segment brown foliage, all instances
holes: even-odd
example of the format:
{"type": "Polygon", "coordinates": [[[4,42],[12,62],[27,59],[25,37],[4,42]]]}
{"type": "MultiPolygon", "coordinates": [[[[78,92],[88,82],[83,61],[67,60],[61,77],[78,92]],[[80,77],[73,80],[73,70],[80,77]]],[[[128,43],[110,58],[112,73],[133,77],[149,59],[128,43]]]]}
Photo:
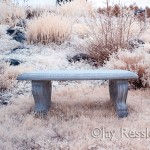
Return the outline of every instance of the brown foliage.
{"type": "MultiPolygon", "coordinates": [[[[98,62],[99,66],[103,64],[105,60],[109,60],[109,56],[114,52],[117,52],[119,48],[125,49],[123,48],[128,48],[128,41],[135,35],[132,30],[131,27],[132,27],[134,23],[134,19],[133,15],[130,14],[132,13],[127,11],[123,9],[119,11],[121,12],[121,13],[119,17],[113,17],[108,14],[103,15],[101,14],[97,20],[97,21],[94,20],[93,22],[89,23],[90,29],[93,29],[89,31],[89,39],[86,44],[85,48],[84,48],[87,53],[98,62]],[[128,15],[127,16],[123,14],[127,14],[128,12],[128,15]]],[[[117,9],[115,10],[120,10],[116,7],[117,9]]],[[[136,31],[136,33],[138,32],[140,31],[136,31]]]]}
{"type": "Polygon", "coordinates": [[[137,73],[139,77],[137,81],[132,82],[136,88],[140,88],[142,87],[147,88],[145,87],[150,87],[150,59],[150,55],[146,50],[141,48],[142,49],[138,49],[132,52],[131,52],[128,50],[120,50],[116,53],[111,56],[109,61],[107,61],[105,67],[113,69],[118,69],[129,70],[137,73]]]}
{"type": "Polygon", "coordinates": [[[108,15],[109,13],[109,16],[114,16],[119,17],[117,16],[121,15],[121,11],[122,7],[121,6],[116,4],[117,5],[111,6],[106,7],[108,8],[98,8],[98,13],[103,14],[107,14],[108,15]]]}
{"type": "MultiPolygon", "coordinates": [[[[117,16],[121,15],[121,12],[122,6],[121,6],[117,4],[113,6],[109,6],[106,8],[98,8],[98,13],[103,14],[110,14],[108,15],[119,17],[117,16]]],[[[131,6],[126,7],[128,6],[124,6],[124,9],[129,10],[134,12],[135,11],[139,10],[140,8],[138,6],[134,5],[129,5],[131,6]]],[[[144,11],[143,13],[141,13],[136,16],[139,20],[144,21],[145,13],[144,11]]],[[[147,18],[150,18],[150,8],[148,7],[146,7],[147,13],[147,18]]]]}

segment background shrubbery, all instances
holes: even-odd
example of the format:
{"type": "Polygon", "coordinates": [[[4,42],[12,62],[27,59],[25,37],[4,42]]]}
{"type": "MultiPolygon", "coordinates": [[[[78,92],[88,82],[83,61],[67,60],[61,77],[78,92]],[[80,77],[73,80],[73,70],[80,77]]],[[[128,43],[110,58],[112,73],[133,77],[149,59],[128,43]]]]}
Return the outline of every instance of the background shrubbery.
{"type": "Polygon", "coordinates": [[[10,66],[9,62],[0,61],[0,90],[1,92],[8,91],[12,90],[17,84],[18,81],[16,79],[18,75],[24,72],[28,71],[33,70],[32,66],[29,66],[31,67],[25,65],[15,66],[10,66]]]}
{"type": "Polygon", "coordinates": [[[87,22],[87,23],[89,27],[88,33],[89,37],[86,42],[85,46],[81,46],[81,51],[85,50],[84,51],[98,62],[98,64],[102,66],[105,60],[109,60],[109,56],[113,53],[116,52],[120,49],[129,49],[134,48],[128,43],[134,39],[138,39],[146,29],[145,23],[135,20],[134,16],[132,11],[125,8],[123,8],[119,7],[119,14],[116,16],[112,16],[109,12],[104,14],[100,14],[95,18],[94,19],[87,22]]]}
{"type": "MultiPolygon", "coordinates": [[[[129,8],[118,6],[120,5],[115,5],[114,7],[110,7],[106,8],[100,12],[98,17],[93,19],[93,21],[88,22],[88,23],[90,30],[88,30],[89,36],[87,40],[85,46],[81,45],[80,50],[85,52],[93,58],[94,58],[97,63],[101,66],[105,66],[106,68],[115,69],[120,69],[129,70],[137,73],[139,77],[139,79],[134,82],[131,83],[137,88],[146,87],[150,87],[150,54],[144,48],[140,48],[136,49],[134,48],[139,46],[133,44],[131,46],[131,41],[133,41],[142,37],[142,39],[146,38],[148,40],[144,41],[147,42],[150,37],[145,35],[148,35],[150,26],[149,25],[148,20],[143,22],[143,20],[138,18],[136,19],[133,12],[134,12],[132,8],[131,10],[131,5],[129,8]]],[[[137,7],[135,10],[138,9],[137,7]]]]}
{"type": "Polygon", "coordinates": [[[28,22],[26,31],[27,35],[27,39],[29,43],[36,44],[34,43],[48,44],[54,42],[52,43],[60,44],[65,41],[68,40],[71,33],[72,26],[70,20],[69,22],[68,18],[59,15],[51,14],[43,14],[42,16],[38,17],[35,18],[28,22]]]}
{"type": "Polygon", "coordinates": [[[37,13],[30,10],[30,14],[28,11],[27,13],[29,17],[29,13],[32,19],[27,23],[27,27],[26,31],[27,37],[29,43],[39,43],[46,44],[53,43],[60,44],[68,40],[71,35],[71,34],[76,33],[80,35],[78,36],[83,36],[80,34],[87,34],[84,32],[87,32],[83,28],[83,26],[87,26],[80,23],[80,19],[84,21],[84,17],[88,17],[94,15],[94,10],[91,3],[87,3],[86,1],[82,0],[76,0],[72,2],[64,4],[56,8],[54,9],[56,10],[51,11],[47,9],[47,11],[43,11],[41,10],[37,13]],[[80,25],[80,29],[78,30],[75,26],[79,25],[78,26],[80,25]],[[75,31],[74,30],[74,28],[76,28],[75,31]],[[71,26],[74,25],[74,27],[71,26]]]}
{"type": "Polygon", "coordinates": [[[128,50],[120,50],[117,52],[112,54],[110,57],[109,61],[106,62],[105,67],[111,69],[118,69],[129,70],[134,72],[138,74],[139,78],[138,80],[134,81],[132,81],[132,84],[134,84],[135,88],[148,87],[150,87],[150,55],[145,49],[141,48],[133,51],[132,52],[128,50]]]}
{"type": "Polygon", "coordinates": [[[86,0],[75,0],[69,3],[64,4],[59,7],[58,7],[57,11],[62,15],[69,17],[71,17],[75,19],[79,19],[79,17],[87,16],[87,14],[89,18],[90,17],[94,15],[94,8],[92,7],[92,3],[90,2],[86,2],[86,0]]]}
{"type": "Polygon", "coordinates": [[[1,62],[0,67],[0,91],[2,91],[11,90],[16,83],[17,81],[16,82],[16,77],[18,76],[20,72],[18,68],[18,67],[9,66],[9,64],[7,63],[1,62]]]}
{"type": "Polygon", "coordinates": [[[13,4],[9,1],[1,1],[0,4],[0,12],[1,10],[0,17],[0,24],[10,24],[14,23],[16,19],[26,18],[25,17],[25,12],[23,8],[13,4]]]}

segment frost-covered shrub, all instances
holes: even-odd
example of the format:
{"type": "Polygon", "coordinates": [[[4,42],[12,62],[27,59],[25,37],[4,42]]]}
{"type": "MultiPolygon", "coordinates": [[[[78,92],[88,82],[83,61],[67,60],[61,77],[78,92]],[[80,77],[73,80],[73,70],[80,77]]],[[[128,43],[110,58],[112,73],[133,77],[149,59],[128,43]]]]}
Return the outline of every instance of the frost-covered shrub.
{"type": "Polygon", "coordinates": [[[1,60],[0,65],[0,91],[3,91],[10,90],[17,84],[17,80],[16,79],[18,75],[26,71],[28,71],[32,69],[32,67],[27,67],[22,65],[16,66],[10,66],[9,63],[3,62],[1,60]]]}
{"type": "Polygon", "coordinates": [[[52,43],[60,44],[64,42],[64,41],[69,39],[71,33],[71,29],[72,27],[71,23],[67,18],[63,16],[63,17],[59,15],[49,14],[46,13],[41,16],[36,18],[34,18],[27,23],[27,27],[26,31],[27,37],[28,42],[32,44],[36,43],[40,43],[45,44],[52,43]]]}
{"type": "Polygon", "coordinates": [[[14,23],[16,19],[25,18],[25,12],[23,8],[19,6],[6,1],[7,2],[0,2],[0,12],[1,10],[0,17],[0,24],[10,24],[14,23]]]}
{"type": "Polygon", "coordinates": [[[18,74],[19,74],[18,67],[12,67],[11,65],[10,67],[8,63],[1,63],[0,66],[0,91],[10,90],[14,85],[16,81],[15,80],[18,74]]]}
{"type": "Polygon", "coordinates": [[[106,15],[101,14],[92,20],[92,19],[86,23],[88,24],[90,29],[89,32],[89,37],[85,45],[86,46],[81,46],[81,51],[85,50],[88,55],[89,55],[97,61],[99,65],[103,65],[103,64],[105,60],[109,60],[109,56],[114,52],[116,52],[120,49],[127,49],[129,46],[129,41],[136,38],[140,35],[141,31],[143,28],[144,24],[140,24],[139,26],[139,22],[135,21],[131,11],[124,10],[122,7],[121,13],[119,16],[115,17],[109,16],[109,14],[104,14],[106,15]],[[135,25],[135,24],[137,24],[136,28],[135,25]]]}
{"type": "Polygon", "coordinates": [[[146,50],[141,48],[142,49],[136,49],[135,51],[131,52],[128,50],[120,50],[116,53],[115,53],[110,56],[110,60],[106,62],[105,67],[111,69],[120,69],[129,70],[134,72],[138,74],[139,77],[138,80],[132,82],[137,88],[144,87],[150,87],[150,55],[146,50]]]}
{"type": "Polygon", "coordinates": [[[87,15],[92,16],[94,15],[94,9],[91,2],[87,2],[86,0],[75,0],[69,3],[64,4],[57,8],[59,9],[57,10],[58,12],[59,13],[66,16],[74,17],[76,17],[74,18],[83,16],[87,15]]]}
{"type": "Polygon", "coordinates": [[[46,5],[42,6],[44,5],[41,6],[37,5],[36,7],[36,5],[33,7],[26,7],[25,11],[26,15],[26,19],[33,19],[34,17],[38,17],[45,13],[51,13],[56,11],[56,8],[54,7],[49,6],[51,5],[46,5]]]}

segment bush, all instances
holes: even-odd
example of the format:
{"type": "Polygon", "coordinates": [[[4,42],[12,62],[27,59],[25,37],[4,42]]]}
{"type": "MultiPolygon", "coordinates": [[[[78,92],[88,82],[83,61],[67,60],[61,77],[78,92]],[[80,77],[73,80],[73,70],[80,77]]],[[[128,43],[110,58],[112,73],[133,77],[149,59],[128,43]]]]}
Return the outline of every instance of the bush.
{"type": "Polygon", "coordinates": [[[31,8],[33,9],[29,8],[26,10],[26,19],[33,19],[34,17],[38,17],[43,14],[43,10],[37,9],[38,8],[35,9],[31,8]]]}
{"type": "Polygon", "coordinates": [[[27,23],[27,27],[26,31],[27,37],[28,42],[32,44],[38,43],[47,44],[52,42],[58,44],[60,44],[64,42],[64,41],[69,39],[71,32],[71,30],[72,26],[70,21],[65,17],[63,17],[59,15],[57,15],[45,13],[42,16],[34,18],[27,23]]]}
{"type": "Polygon", "coordinates": [[[136,49],[135,51],[131,52],[128,50],[123,50],[125,51],[120,50],[116,53],[110,56],[110,60],[106,62],[105,67],[111,69],[120,69],[129,70],[134,72],[138,74],[139,78],[135,81],[131,83],[134,84],[136,88],[146,87],[150,87],[150,55],[144,48],[142,49],[136,49]]]}
{"type": "Polygon", "coordinates": [[[10,66],[9,63],[3,62],[1,60],[0,65],[0,90],[1,92],[5,91],[9,90],[8,91],[12,89],[16,84],[17,86],[17,81],[16,79],[18,75],[26,71],[28,71],[33,70],[32,66],[28,67],[23,65],[15,66],[10,66]]]}
{"type": "Polygon", "coordinates": [[[87,14],[90,16],[93,16],[94,10],[92,6],[92,3],[90,2],[85,1],[87,0],[75,0],[69,3],[64,4],[59,7],[58,8],[58,13],[60,13],[62,15],[69,16],[74,18],[84,16],[87,14]]]}
{"type": "Polygon", "coordinates": [[[19,74],[18,67],[14,67],[12,66],[10,67],[8,63],[1,63],[0,66],[0,75],[1,73],[0,78],[0,91],[4,91],[9,90],[12,88],[13,88],[14,85],[16,81],[15,81],[18,74],[19,74]]]}
{"type": "Polygon", "coordinates": [[[116,4],[117,5],[111,6],[107,5],[109,6],[107,8],[103,7],[105,8],[98,8],[98,13],[103,14],[109,14],[109,15],[118,17],[121,13],[121,8],[122,10],[121,6],[116,4]]]}
{"type": "Polygon", "coordinates": [[[141,31],[144,28],[141,28],[145,25],[134,20],[134,16],[133,16],[132,12],[122,8],[120,11],[122,13],[117,17],[112,17],[112,16],[108,14],[102,15],[104,14],[97,14],[99,15],[97,18],[90,22],[88,22],[88,24],[91,30],[89,32],[89,38],[87,41],[85,46],[81,47],[82,49],[81,48],[82,52],[84,50],[89,55],[97,61],[99,65],[102,65],[103,64],[105,60],[109,60],[109,56],[114,52],[116,52],[120,49],[124,49],[129,48],[129,46],[128,42],[132,39],[136,38],[140,35],[141,31]],[[136,25],[136,30],[135,27],[135,23],[136,25]]]}
{"type": "Polygon", "coordinates": [[[34,17],[38,17],[44,14],[45,13],[51,13],[56,11],[56,8],[49,5],[45,5],[43,6],[30,7],[26,7],[25,11],[26,15],[26,19],[33,19],[34,17]]]}
{"type": "Polygon", "coordinates": [[[25,13],[24,9],[18,6],[13,4],[10,2],[0,2],[0,12],[1,10],[0,17],[0,24],[10,24],[14,23],[16,19],[25,18],[25,13]]]}

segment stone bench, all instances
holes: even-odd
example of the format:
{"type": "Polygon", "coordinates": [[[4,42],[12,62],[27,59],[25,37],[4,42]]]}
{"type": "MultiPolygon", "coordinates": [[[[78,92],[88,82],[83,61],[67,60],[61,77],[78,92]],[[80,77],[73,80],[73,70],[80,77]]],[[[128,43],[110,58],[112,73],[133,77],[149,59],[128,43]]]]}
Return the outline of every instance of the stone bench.
{"type": "Polygon", "coordinates": [[[136,79],[138,78],[137,74],[134,73],[129,71],[121,70],[45,70],[41,70],[39,71],[35,71],[24,73],[18,76],[16,80],[31,80],[32,82],[32,93],[35,101],[35,105],[34,110],[36,111],[34,112],[46,114],[49,109],[51,105],[52,80],[53,81],[57,81],[78,80],[109,80],[109,85],[110,99],[113,100],[115,108],[117,112],[118,117],[121,118],[125,117],[128,115],[128,111],[126,103],[126,100],[128,92],[128,79],[136,79]]]}

